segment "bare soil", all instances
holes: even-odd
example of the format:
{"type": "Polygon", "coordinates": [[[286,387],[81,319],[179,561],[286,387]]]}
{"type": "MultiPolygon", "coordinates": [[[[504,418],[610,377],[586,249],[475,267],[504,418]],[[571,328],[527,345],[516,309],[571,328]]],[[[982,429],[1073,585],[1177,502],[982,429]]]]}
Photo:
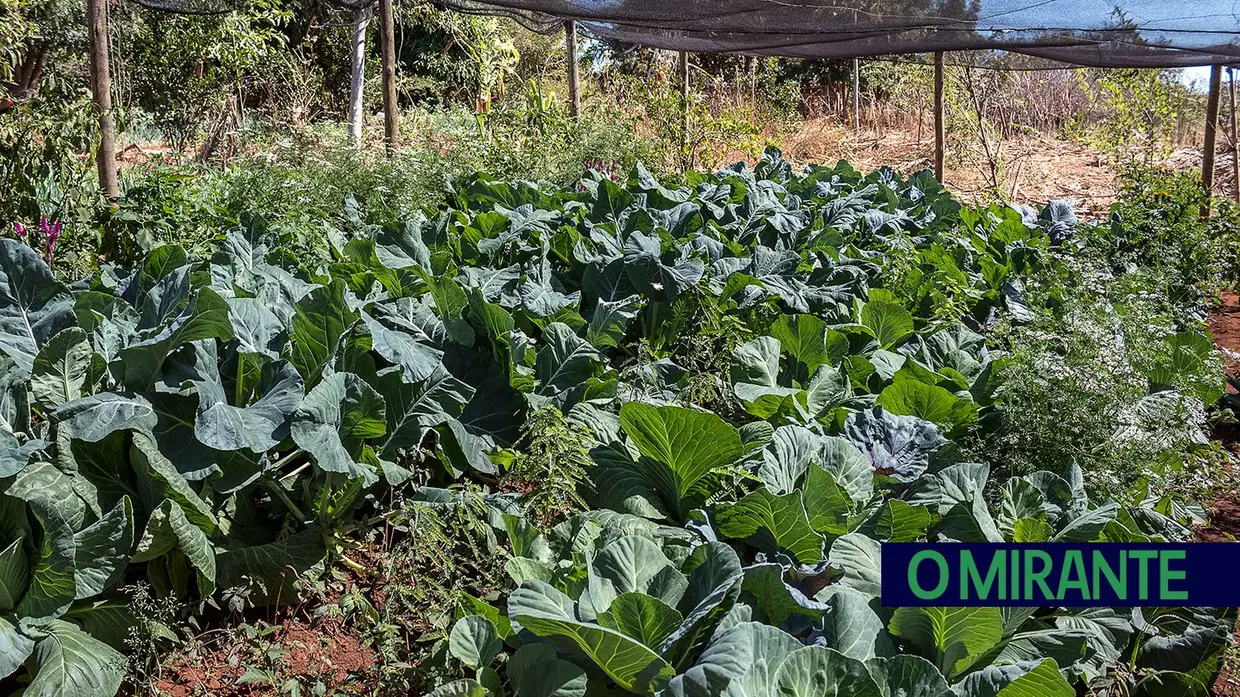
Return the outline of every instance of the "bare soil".
{"type": "Polygon", "coordinates": [[[158,679],[153,682],[151,693],[172,697],[265,697],[283,694],[280,687],[292,679],[301,683],[304,689],[323,684],[327,694],[365,692],[364,685],[354,679],[368,671],[377,661],[376,655],[340,617],[328,615],[320,618],[312,618],[290,611],[269,636],[256,641],[239,630],[221,630],[214,639],[211,632],[204,633],[191,649],[174,654],[158,679]],[[255,670],[265,670],[271,680],[262,679],[255,670]],[[246,682],[240,682],[249,670],[246,682]]]}
{"type": "Polygon", "coordinates": [[[1224,349],[1224,361],[1229,374],[1240,374],[1240,297],[1234,292],[1226,292],[1221,294],[1222,304],[1209,318],[1209,328],[1219,346],[1224,349]]]}
{"type": "MultiPolygon", "coordinates": [[[[1225,369],[1230,376],[1240,375],[1240,295],[1234,292],[1220,293],[1221,304],[1208,317],[1208,326],[1224,357],[1225,369]]],[[[1209,508],[1209,524],[1197,531],[1197,539],[1204,541],[1240,541],[1240,493],[1216,501],[1209,508]]],[[[1213,439],[1234,455],[1240,458],[1240,424],[1219,424],[1214,427],[1213,439]]],[[[1227,391],[1234,392],[1230,384],[1227,391]]]]}
{"type": "MultiPolygon", "coordinates": [[[[1209,327],[1217,344],[1223,351],[1226,368],[1230,375],[1240,374],[1240,360],[1236,359],[1240,351],[1240,296],[1233,292],[1221,293],[1222,304],[1209,317],[1209,327]]],[[[1196,540],[1210,542],[1240,542],[1240,493],[1215,501],[1208,509],[1209,523],[1196,531],[1196,540]]],[[[1240,667],[1233,661],[1225,660],[1211,692],[1219,697],[1240,697],[1240,667]]],[[[1217,426],[1212,437],[1235,455],[1240,456],[1240,426],[1231,424],[1217,426]]],[[[1240,631],[1235,637],[1240,642],[1240,631]]]]}
{"type": "Polygon", "coordinates": [[[338,577],[328,585],[325,592],[295,605],[271,608],[251,608],[246,614],[247,624],[238,627],[236,620],[225,617],[208,618],[208,628],[164,657],[160,672],[140,694],[162,697],[281,697],[289,692],[282,688],[292,680],[300,684],[303,694],[316,694],[313,689],[320,685],[326,695],[370,693],[381,656],[352,619],[338,611],[344,593],[361,592],[374,607],[381,607],[385,596],[382,586],[383,551],[377,547],[358,550],[356,568],[340,567],[338,577]]]}
{"type": "MultiPolygon", "coordinates": [[[[1111,163],[1098,151],[1082,144],[1035,133],[1004,141],[999,159],[1003,163],[997,175],[999,186],[996,192],[988,162],[977,156],[975,147],[963,153],[949,152],[946,163],[945,185],[964,200],[976,203],[990,203],[999,194],[1003,199],[1017,203],[1042,204],[1051,199],[1065,199],[1071,202],[1077,213],[1092,216],[1106,211],[1118,192],[1111,163]]],[[[905,175],[933,166],[934,141],[933,126],[929,121],[919,129],[915,122],[904,126],[885,124],[880,128],[854,131],[834,117],[805,120],[798,132],[784,140],[784,153],[794,161],[832,164],[843,158],[863,172],[887,165],[905,175]]]]}

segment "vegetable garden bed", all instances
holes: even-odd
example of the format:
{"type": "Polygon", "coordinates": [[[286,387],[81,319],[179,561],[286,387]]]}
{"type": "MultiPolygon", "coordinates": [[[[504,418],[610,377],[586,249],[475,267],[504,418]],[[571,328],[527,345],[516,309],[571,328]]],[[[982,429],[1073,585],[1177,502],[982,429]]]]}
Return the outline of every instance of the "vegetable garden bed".
{"type": "MultiPolygon", "coordinates": [[[[12,240],[0,241],[0,313],[5,434],[0,672],[31,679],[25,695],[108,695],[118,690],[134,616],[120,588],[139,581],[188,604],[228,595],[254,605],[291,602],[307,579],[348,558],[359,530],[386,522],[393,490],[445,518],[470,514],[508,577],[483,579],[501,592],[458,595],[439,695],[580,696],[621,691],[675,695],[1074,695],[1081,684],[1108,694],[1206,694],[1230,639],[1230,609],[884,608],[879,605],[879,541],[1138,541],[1189,539],[1194,508],[1147,480],[1141,495],[1106,500],[1079,465],[1055,472],[993,472],[978,449],[1003,422],[1002,329],[1063,311],[1081,290],[1064,260],[1082,248],[1070,209],[962,208],[925,172],[905,180],[887,169],[864,177],[844,164],[798,171],[771,151],[753,171],[741,166],[668,188],[640,168],[620,185],[592,171],[577,190],[475,178],[454,185],[444,211],[398,224],[358,225],[336,241],[337,258],[314,268],[282,252],[257,223],[228,235],[208,262],[162,246],[132,272],[113,269],[66,287],[32,249],[12,240]],[[531,447],[534,422],[556,424],[560,449],[531,447]]],[[[1147,409],[1212,404],[1223,390],[1212,343],[1200,327],[1185,323],[1166,333],[1148,373],[1147,409]]]]}

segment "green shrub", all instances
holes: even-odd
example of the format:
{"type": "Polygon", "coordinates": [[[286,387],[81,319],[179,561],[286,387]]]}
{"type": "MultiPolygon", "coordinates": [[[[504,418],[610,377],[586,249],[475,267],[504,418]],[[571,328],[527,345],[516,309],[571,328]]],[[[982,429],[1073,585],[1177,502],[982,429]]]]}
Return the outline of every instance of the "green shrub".
{"type": "Polygon", "coordinates": [[[1043,469],[1058,471],[1077,464],[1084,470],[1091,490],[1120,497],[1144,478],[1166,479],[1173,476],[1184,455],[1205,441],[1206,409],[1223,372],[1215,356],[1194,362],[1174,378],[1174,389],[1151,392],[1151,379],[1175,334],[1171,318],[1136,303],[1110,302],[1103,298],[1082,298],[1056,316],[1013,329],[1006,337],[1011,351],[1001,363],[996,401],[1002,408],[1001,427],[984,438],[981,452],[1003,472],[1026,474],[1043,469]]]}
{"type": "Polygon", "coordinates": [[[1111,210],[1109,224],[1084,227],[1086,245],[1099,261],[1118,275],[1135,267],[1153,270],[1157,274],[1147,277],[1149,291],[1163,294],[1170,308],[1186,319],[1202,319],[1210,296],[1223,286],[1237,281],[1240,244],[1240,218],[1234,205],[1217,198],[1215,215],[1207,221],[1200,218],[1205,198],[1198,175],[1190,172],[1175,173],[1159,169],[1129,166],[1120,173],[1122,188],[1111,210]]]}
{"type": "Polygon", "coordinates": [[[165,163],[124,171],[117,211],[103,213],[102,232],[119,241],[120,262],[140,258],[142,251],[163,244],[178,244],[199,254],[226,232],[248,222],[251,212],[262,211],[262,226],[277,236],[288,251],[308,259],[328,259],[330,236],[361,234],[366,225],[403,220],[443,202],[446,182],[483,170],[502,178],[548,180],[563,186],[582,177],[587,162],[600,162],[617,172],[627,170],[646,154],[643,142],[634,140],[626,124],[605,117],[573,122],[561,108],[534,121],[526,109],[505,107],[494,110],[484,124],[467,110],[413,111],[403,115],[406,144],[392,156],[350,147],[339,127],[321,127],[299,131],[273,145],[265,153],[222,166],[165,163]]]}

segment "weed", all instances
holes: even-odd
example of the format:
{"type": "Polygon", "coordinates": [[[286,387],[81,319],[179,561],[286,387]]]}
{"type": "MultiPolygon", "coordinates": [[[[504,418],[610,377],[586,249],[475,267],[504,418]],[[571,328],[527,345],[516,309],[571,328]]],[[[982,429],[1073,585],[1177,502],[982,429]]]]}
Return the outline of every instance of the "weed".
{"type": "Polygon", "coordinates": [[[516,453],[509,467],[504,487],[523,493],[523,504],[531,521],[539,527],[546,528],[586,508],[585,503],[578,492],[578,486],[585,478],[587,469],[593,464],[588,453],[596,441],[589,430],[581,425],[568,420],[560,410],[550,404],[536,411],[526,423],[522,440],[517,444],[516,453]]]}

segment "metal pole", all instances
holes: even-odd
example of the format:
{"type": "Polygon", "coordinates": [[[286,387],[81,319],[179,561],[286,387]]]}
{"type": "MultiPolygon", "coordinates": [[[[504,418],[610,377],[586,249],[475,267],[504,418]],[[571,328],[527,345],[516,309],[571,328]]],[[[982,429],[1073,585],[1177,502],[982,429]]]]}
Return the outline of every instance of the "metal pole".
{"type": "Polygon", "coordinates": [[[1229,81],[1230,103],[1230,135],[1232,150],[1233,190],[1233,198],[1236,202],[1240,202],[1240,144],[1237,140],[1237,117],[1236,112],[1237,94],[1235,68],[1228,67],[1229,81]]]}
{"type": "Polygon", "coordinates": [[[683,113],[682,145],[688,164],[687,169],[693,165],[689,156],[689,139],[690,117],[689,103],[690,87],[690,80],[688,56],[687,52],[679,51],[679,69],[682,79],[681,90],[683,113]]]}
{"type": "Polygon", "coordinates": [[[577,46],[577,33],[575,21],[570,20],[565,23],[568,85],[570,104],[570,114],[575,119],[580,119],[580,97],[579,72],[577,46]]]}
{"type": "Polygon", "coordinates": [[[87,12],[89,31],[90,65],[93,101],[98,113],[100,140],[96,160],[100,186],[111,200],[119,196],[114,139],[114,120],[110,90],[109,54],[106,0],[87,0],[87,12]]]}
{"type": "Polygon", "coordinates": [[[944,178],[945,144],[944,101],[943,51],[934,53],[934,101],[935,135],[934,169],[936,178],[942,183],[944,178]]]}
{"type": "Polygon", "coordinates": [[[860,115],[859,111],[860,107],[859,92],[859,59],[853,58],[853,83],[852,96],[854,119],[854,130],[860,131],[860,115]]]}
{"type": "Polygon", "coordinates": [[[1206,123],[1204,137],[1202,183],[1206,198],[1202,205],[1201,215],[1204,219],[1210,217],[1213,191],[1217,133],[1221,91],[1221,82],[1222,66],[1214,65],[1211,69],[1208,98],[1206,112],[1206,123]]]}
{"type": "Polygon", "coordinates": [[[388,152],[392,151],[398,146],[399,138],[398,109],[396,83],[396,63],[393,8],[393,0],[379,0],[381,45],[381,57],[383,77],[383,96],[385,120],[385,141],[388,152]]]}

